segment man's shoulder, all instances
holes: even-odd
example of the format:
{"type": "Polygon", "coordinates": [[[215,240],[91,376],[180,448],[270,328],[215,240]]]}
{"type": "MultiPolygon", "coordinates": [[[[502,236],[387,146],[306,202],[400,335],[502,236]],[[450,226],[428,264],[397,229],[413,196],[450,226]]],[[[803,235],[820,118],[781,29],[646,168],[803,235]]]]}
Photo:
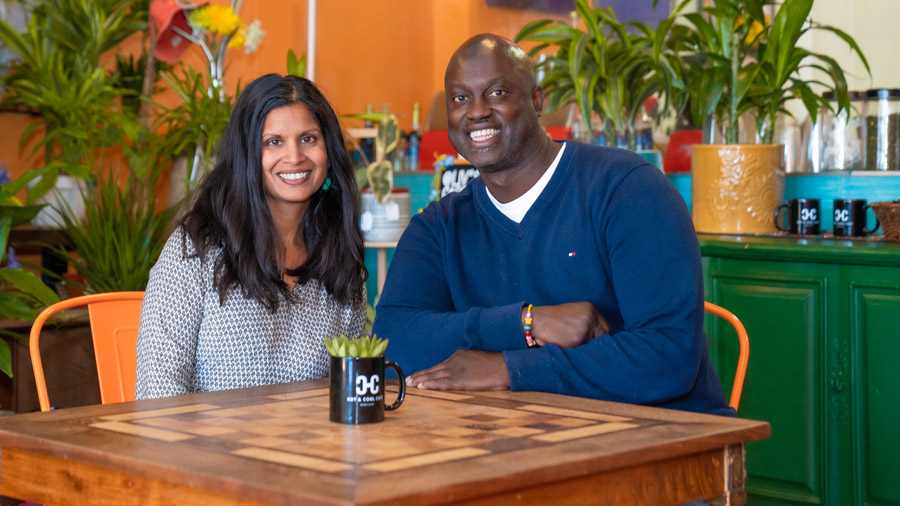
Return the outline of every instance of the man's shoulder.
{"type": "Polygon", "coordinates": [[[567,142],[566,155],[561,162],[562,180],[567,181],[569,185],[576,184],[593,194],[600,189],[601,193],[613,192],[624,180],[641,181],[640,185],[649,184],[662,184],[660,180],[665,178],[661,171],[636,153],[627,150],[603,146],[590,145],[577,142],[567,142]]]}
{"type": "Polygon", "coordinates": [[[461,213],[466,213],[474,211],[475,199],[474,197],[476,188],[483,186],[483,182],[479,178],[475,178],[466,185],[462,190],[450,193],[439,199],[429,203],[420,215],[422,218],[431,219],[445,219],[452,216],[457,216],[461,213]]]}
{"type": "Polygon", "coordinates": [[[629,171],[639,167],[652,166],[641,156],[629,150],[611,147],[594,145],[577,142],[566,142],[567,151],[572,148],[571,157],[577,166],[588,168],[612,171],[629,171]]]}

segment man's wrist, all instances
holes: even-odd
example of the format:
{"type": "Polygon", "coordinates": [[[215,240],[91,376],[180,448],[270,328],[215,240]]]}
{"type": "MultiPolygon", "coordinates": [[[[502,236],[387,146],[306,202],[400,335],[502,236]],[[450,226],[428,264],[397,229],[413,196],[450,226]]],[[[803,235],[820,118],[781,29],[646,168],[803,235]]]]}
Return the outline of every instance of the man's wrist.
{"type": "Polygon", "coordinates": [[[530,348],[538,347],[532,335],[533,321],[533,317],[532,315],[533,305],[529,304],[523,308],[523,314],[522,318],[523,324],[523,334],[525,338],[527,346],[530,348]]]}

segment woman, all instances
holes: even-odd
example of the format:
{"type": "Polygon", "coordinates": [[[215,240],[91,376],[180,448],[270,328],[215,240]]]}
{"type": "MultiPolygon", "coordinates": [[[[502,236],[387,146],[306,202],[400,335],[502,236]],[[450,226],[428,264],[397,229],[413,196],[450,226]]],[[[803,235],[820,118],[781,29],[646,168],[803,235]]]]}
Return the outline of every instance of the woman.
{"type": "Polygon", "coordinates": [[[299,77],[270,74],[254,80],[241,93],[221,141],[216,165],[199,186],[195,203],[172,234],[151,274],[142,308],[137,350],[137,399],[320,378],[327,375],[329,362],[323,339],[330,334],[362,335],[366,305],[363,239],[358,224],[358,197],[354,176],[337,117],[325,98],[310,81],[299,77]]]}

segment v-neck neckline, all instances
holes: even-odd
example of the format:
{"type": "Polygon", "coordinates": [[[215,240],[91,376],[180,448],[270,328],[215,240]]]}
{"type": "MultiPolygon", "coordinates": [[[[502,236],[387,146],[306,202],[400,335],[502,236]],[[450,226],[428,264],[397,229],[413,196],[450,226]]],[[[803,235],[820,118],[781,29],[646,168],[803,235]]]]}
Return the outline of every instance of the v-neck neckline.
{"type": "Polygon", "coordinates": [[[543,190],[523,217],[522,221],[518,223],[503,214],[493,203],[488,195],[486,186],[480,177],[477,181],[477,186],[472,186],[476,203],[482,213],[500,229],[519,238],[524,237],[531,225],[550,203],[557,198],[557,194],[564,188],[564,181],[568,181],[575,150],[575,144],[563,141],[565,149],[554,173],[543,190]]]}

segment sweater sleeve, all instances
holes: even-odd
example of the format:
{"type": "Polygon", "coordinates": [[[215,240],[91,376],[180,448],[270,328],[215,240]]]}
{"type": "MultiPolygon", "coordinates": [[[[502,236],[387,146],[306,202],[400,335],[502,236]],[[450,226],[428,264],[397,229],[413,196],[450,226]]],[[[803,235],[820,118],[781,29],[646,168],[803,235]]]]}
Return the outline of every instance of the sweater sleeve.
{"type": "Polygon", "coordinates": [[[612,192],[608,202],[589,205],[594,217],[594,232],[597,243],[608,251],[609,265],[615,297],[622,317],[622,328],[609,335],[602,335],[579,347],[566,349],[551,344],[532,350],[513,350],[504,352],[513,390],[533,390],[641,404],[669,403],[688,396],[697,382],[703,338],[702,274],[699,249],[692,223],[683,199],[657,169],[645,165],[632,170],[612,192]]]}
{"type": "Polygon", "coordinates": [[[427,209],[411,220],[394,253],[376,313],[373,332],[380,337],[391,339],[385,356],[398,363],[407,374],[436,365],[458,349],[474,349],[497,352],[526,346],[522,335],[520,314],[524,301],[497,307],[473,307],[457,313],[443,265],[443,255],[447,253],[439,227],[429,221],[432,209],[427,209]]]}
{"type": "Polygon", "coordinates": [[[189,393],[195,379],[197,341],[202,317],[203,289],[202,260],[198,258],[182,258],[182,232],[179,228],[169,239],[152,270],[143,301],[137,343],[136,399],[165,397],[189,393]]]}

